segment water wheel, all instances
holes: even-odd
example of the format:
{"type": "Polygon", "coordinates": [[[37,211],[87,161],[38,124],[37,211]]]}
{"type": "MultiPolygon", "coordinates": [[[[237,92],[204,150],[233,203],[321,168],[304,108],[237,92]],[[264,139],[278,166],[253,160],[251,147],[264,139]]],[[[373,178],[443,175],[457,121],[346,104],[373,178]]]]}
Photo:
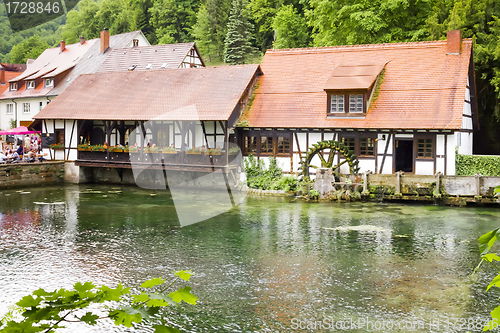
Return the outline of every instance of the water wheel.
{"type": "Polygon", "coordinates": [[[301,160],[299,169],[303,177],[310,177],[310,169],[325,168],[331,168],[334,175],[338,180],[340,174],[340,167],[346,163],[349,167],[349,174],[357,174],[359,171],[357,156],[352,153],[343,143],[332,140],[325,140],[312,145],[307,151],[304,158],[301,160]],[[312,163],[315,156],[319,156],[320,165],[316,165],[312,163]],[[334,164],[335,157],[337,153],[341,155],[339,160],[344,160],[334,164]]]}

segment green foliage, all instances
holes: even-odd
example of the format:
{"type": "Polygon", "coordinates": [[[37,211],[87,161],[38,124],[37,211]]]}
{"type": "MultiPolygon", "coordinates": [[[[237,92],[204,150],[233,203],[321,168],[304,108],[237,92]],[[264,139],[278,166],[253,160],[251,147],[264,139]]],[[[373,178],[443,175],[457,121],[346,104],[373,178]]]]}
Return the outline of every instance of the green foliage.
{"type": "Polygon", "coordinates": [[[483,176],[500,176],[500,156],[474,155],[466,155],[456,154],[456,174],[464,176],[471,176],[479,173],[483,176]]]}
{"type": "Polygon", "coordinates": [[[187,42],[192,41],[191,31],[196,21],[196,13],[199,2],[192,0],[154,0],[152,8],[149,9],[149,13],[151,14],[150,23],[154,30],[157,40],[159,44],[165,44],[187,42]]]}
{"type": "Polygon", "coordinates": [[[269,167],[266,168],[262,159],[256,159],[253,155],[249,155],[244,161],[244,165],[247,179],[247,187],[252,188],[266,190],[282,190],[286,192],[297,190],[297,184],[298,180],[292,176],[283,176],[283,171],[277,164],[275,157],[269,157],[269,167]]]}
{"type": "Polygon", "coordinates": [[[10,54],[11,56],[10,62],[14,63],[26,63],[27,58],[36,59],[45,49],[49,48],[49,45],[39,37],[35,35],[25,40],[19,44],[13,47],[10,54]]]}
{"type": "Polygon", "coordinates": [[[310,192],[310,198],[314,200],[317,200],[319,198],[320,194],[320,192],[314,189],[311,189],[310,192]]]}
{"type": "Polygon", "coordinates": [[[227,32],[224,43],[224,62],[231,64],[242,64],[247,62],[255,56],[256,50],[251,44],[253,26],[249,19],[249,14],[247,10],[245,0],[233,0],[230,14],[228,19],[227,32]]]}
{"type": "MultiPolygon", "coordinates": [[[[179,304],[183,301],[189,304],[195,305],[198,298],[191,293],[191,287],[185,286],[167,294],[164,293],[178,280],[188,281],[193,273],[189,271],[179,271],[175,273],[176,279],[168,284],[163,278],[154,278],[146,281],[134,292],[120,284],[114,288],[106,286],[97,287],[91,282],[82,283],[78,281],[71,290],[63,289],[51,291],[39,289],[21,299],[16,304],[20,312],[19,318],[14,317],[12,310],[6,317],[0,319],[0,331],[5,333],[24,332],[53,332],[60,328],[64,328],[63,324],[74,322],[82,322],[92,326],[96,325],[97,321],[106,318],[112,319],[116,325],[122,325],[128,327],[133,327],[135,323],[140,323],[149,320],[152,316],[157,315],[161,308],[179,304]],[[91,311],[84,311],[93,304],[105,304],[100,309],[108,314],[103,316],[91,311]]],[[[153,325],[155,332],[181,332],[176,329],[162,324],[153,325]]]]}
{"type": "MultiPolygon", "coordinates": [[[[500,256],[496,253],[491,251],[493,247],[497,241],[500,235],[500,228],[497,228],[483,235],[478,239],[479,243],[479,248],[481,252],[481,260],[475,270],[473,274],[479,269],[483,262],[489,263],[498,273],[491,281],[487,287],[486,291],[490,290],[493,287],[500,287],[500,268],[494,263],[500,261],[500,256]]],[[[498,306],[490,312],[492,320],[487,323],[484,327],[483,331],[494,330],[499,326],[500,318],[500,306],[498,306]]],[[[496,188],[500,190],[500,186],[496,188]]]]}
{"type": "Polygon", "coordinates": [[[274,44],[275,48],[279,49],[282,48],[298,48],[307,46],[309,37],[307,24],[303,16],[299,15],[296,8],[292,5],[288,5],[286,6],[282,6],[275,16],[273,23],[273,27],[276,32],[276,40],[274,44]]]}

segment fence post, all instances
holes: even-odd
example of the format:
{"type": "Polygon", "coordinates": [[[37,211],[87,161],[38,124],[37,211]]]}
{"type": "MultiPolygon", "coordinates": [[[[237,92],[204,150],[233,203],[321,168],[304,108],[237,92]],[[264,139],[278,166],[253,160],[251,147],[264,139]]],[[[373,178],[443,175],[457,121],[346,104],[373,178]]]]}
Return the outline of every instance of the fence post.
{"type": "Polygon", "coordinates": [[[395,194],[401,194],[401,172],[399,171],[397,172],[396,173],[396,177],[397,177],[396,181],[396,185],[395,194]]]}
{"type": "Polygon", "coordinates": [[[440,172],[436,173],[436,186],[433,195],[436,198],[441,198],[440,187],[440,183],[442,174],[443,173],[440,172]]]}
{"type": "Polygon", "coordinates": [[[480,173],[476,173],[475,175],[476,191],[476,196],[481,196],[481,179],[482,175],[480,173]]]}

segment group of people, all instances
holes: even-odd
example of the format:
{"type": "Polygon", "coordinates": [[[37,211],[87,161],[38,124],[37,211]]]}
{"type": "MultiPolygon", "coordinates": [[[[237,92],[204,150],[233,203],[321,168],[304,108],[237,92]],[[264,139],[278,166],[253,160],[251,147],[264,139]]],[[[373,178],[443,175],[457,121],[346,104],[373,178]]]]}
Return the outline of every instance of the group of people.
{"type": "Polygon", "coordinates": [[[36,158],[39,153],[41,145],[41,139],[34,135],[29,136],[27,135],[18,145],[16,150],[12,145],[8,145],[4,146],[3,152],[0,152],[0,162],[8,162],[6,161],[18,162],[23,160],[27,162],[35,162],[36,158]]]}

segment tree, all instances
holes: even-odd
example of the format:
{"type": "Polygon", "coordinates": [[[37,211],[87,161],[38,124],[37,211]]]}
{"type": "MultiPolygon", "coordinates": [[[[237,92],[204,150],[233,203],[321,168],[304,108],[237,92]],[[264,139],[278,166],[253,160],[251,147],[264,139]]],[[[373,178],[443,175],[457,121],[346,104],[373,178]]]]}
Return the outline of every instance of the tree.
{"type": "MultiPolygon", "coordinates": [[[[162,278],[155,278],[145,281],[133,294],[129,288],[125,288],[121,283],[114,289],[104,285],[98,288],[91,282],[82,283],[78,281],[71,290],[63,289],[51,291],[39,289],[24,297],[16,303],[17,308],[0,319],[0,331],[6,333],[13,332],[53,332],[73,322],[82,322],[92,326],[97,324],[97,321],[107,318],[112,319],[115,325],[123,325],[127,327],[133,327],[135,323],[158,320],[159,311],[171,305],[177,305],[184,301],[189,304],[196,305],[197,297],[191,293],[191,287],[186,286],[165,294],[170,287],[179,280],[189,281],[192,271],[177,271],[175,280],[169,283],[162,278]],[[101,309],[96,309],[95,305],[105,303],[101,309]],[[17,319],[15,312],[18,310],[22,317],[17,319]],[[100,312],[108,312],[103,317],[100,312]]],[[[161,318],[161,324],[152,325],[155,333],[170,332],[181,332],[177,329],[166,325],[165,320],[161,318]]]]}
{"type": "Polygon", "coordinates": [[[257,50],[251,45],[251,30],[253,29],[253,25],[249,22],[248,15],[246,8],[246,3],[242,0],[233,0],[231,10],[228,21],[226,38],[225,38],[224,61],[230,64],[241,64],[246,62],[254,56],[257,50]]]}
{"type": "Polygon", "coordinates": [[[215,31],[213,31],[212,26],[209,15],[206,5],[202,5],[199,9],[197,16],[197,21],[193,29],[193,34],[196,40],[197,46],[201,54],[205,57],[207,57],[210,62],[214,60],[219,55],[217,51],[218,47],[214,39],[215,31]]]}
{"type": "Polygon", "coordinates": [[[17,45],[13,47],[10,53],[11,57],[10,61],[13,63],[25,63],[28,58],[36,59],[42,52],[46,50],[50,46],[46,42],[41,40],[40,37],[35,35],[17,45]]]}
{"type": "Polygon", "coordinates": [[[276,32],[275,48],[295,48],[307,46],[309,37],[307,25],[305,19],[299,15],[296,9],[293,5],[281,6],[273,22],[273,27],[276,32]]]}
{"type": "Polygon", "coordinates": [[[150,20],[150,24],[154,29],[158,43],[165,44],[187,42],[192,41],[191,30],[196,21],[196,12],[198,3],[193,0],[155,0],[152,7],[148,10],[151,16],[150,20]]]}

